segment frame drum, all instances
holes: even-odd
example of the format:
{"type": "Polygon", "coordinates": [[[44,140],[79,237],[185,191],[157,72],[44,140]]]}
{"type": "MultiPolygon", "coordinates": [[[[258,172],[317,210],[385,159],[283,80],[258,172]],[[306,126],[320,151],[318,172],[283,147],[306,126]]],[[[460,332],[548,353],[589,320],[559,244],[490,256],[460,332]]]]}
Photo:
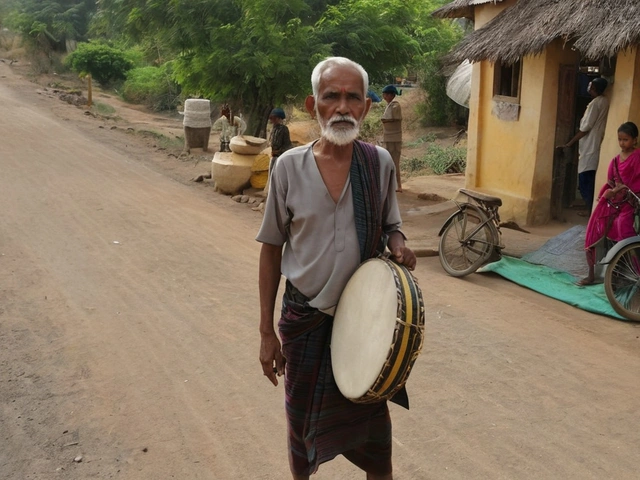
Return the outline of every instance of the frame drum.
{"type": "Polygon", "coordinates": [[[373,403],[389,399],[406,384],[410,370],[422,348],[424,332],[424,306],[421,292],[415,280],[407,268],[385,258],[375,258],[363,262],[350,279],[341,295],[335,314],[331,342],[331,355],[334,378],[339,389],[345,397],[356,403],[373,403]]]}

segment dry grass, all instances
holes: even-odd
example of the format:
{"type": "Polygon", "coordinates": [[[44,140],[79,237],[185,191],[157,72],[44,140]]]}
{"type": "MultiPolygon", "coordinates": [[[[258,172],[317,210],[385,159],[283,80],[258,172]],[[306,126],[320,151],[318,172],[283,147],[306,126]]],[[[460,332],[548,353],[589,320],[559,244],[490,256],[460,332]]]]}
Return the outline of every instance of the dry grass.
{"type": "Polygon", "coordinates": [[[497,3],[504,0],[455,0],[450,3],[434,11],[433,15],[440,18],[459,18],[464,17],[472,19],[473,17],[473,5],[478,5],[488,3],[497,3]]]}

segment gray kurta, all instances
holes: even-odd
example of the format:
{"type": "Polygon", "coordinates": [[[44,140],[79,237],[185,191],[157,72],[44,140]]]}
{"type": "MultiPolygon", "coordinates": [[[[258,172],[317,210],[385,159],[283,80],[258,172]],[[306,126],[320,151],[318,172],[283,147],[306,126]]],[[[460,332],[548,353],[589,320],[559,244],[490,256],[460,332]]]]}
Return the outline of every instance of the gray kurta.
{"type": "MultiPolygon", "coordinates": [[[[319,172],[312,150],[313,143],[287,151],[278,158],[271,178],[263,222],[256,239],[260,242],[275,245],[285,245],[281,268],[282,273],[301,293],[312,299],[309,305],[324,311],[332,312],[346,284],[359,265],[360,254],[355,224],[353,202],[350,179],[347,181],[337,204],[332,199],[319,172]]],[[[383,212],[383,230],[387,233],[401,229],[401,220],[395,193],[396,187],[394,165],[387,150],[377,147],[380,160],[381,194],[386,200],[383,212]]]]}

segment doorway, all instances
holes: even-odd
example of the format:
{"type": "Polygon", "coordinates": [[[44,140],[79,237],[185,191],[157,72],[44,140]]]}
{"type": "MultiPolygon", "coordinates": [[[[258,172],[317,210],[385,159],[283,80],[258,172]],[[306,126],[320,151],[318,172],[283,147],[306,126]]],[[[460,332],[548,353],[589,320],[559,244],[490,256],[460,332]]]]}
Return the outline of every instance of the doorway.
{"type": "MultiPolygon", "coordinates": [[[[592,62],[581,60],[578,65],[561,65],[559,72],[558,104],[555,138],[555,145],[560,145],[568,142],[577,132],[586,109],[592,98],[588,92],[588,84],[595,78],[602,76],[607,77],[612,76],[615,69],[615,58],[592,62]]],[[[578,143],[568,149],[554,149],[554,154],[551,197],[551,218],[565,221],[565,210],[571,208],[587,209],[578,190],[578,143]]]]}

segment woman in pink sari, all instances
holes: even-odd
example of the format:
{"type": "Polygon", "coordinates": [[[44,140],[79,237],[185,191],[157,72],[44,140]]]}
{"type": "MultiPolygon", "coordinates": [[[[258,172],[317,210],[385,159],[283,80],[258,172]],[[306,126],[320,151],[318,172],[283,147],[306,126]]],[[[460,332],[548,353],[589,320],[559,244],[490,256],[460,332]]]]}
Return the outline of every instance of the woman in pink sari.
{"type": "Polygon", "coordinates": [[[588,276],[578,282],[578,285],[590,285],[595,281],[596,247],[602,241],[610,240],[616,242],[637,235],[634,226],[634,216],[635,206],[627,197],[627,191],[640,192],[640,149],[637,149],[638,134],[638,128],[633,122],[625,122],[618,130],[618,140],[622,152],[611,161],[608,169],[607,182],[600,191],[597,205],[592,213],[587,226],[585,241],[586,254],[588,266],[588,276]]]}

